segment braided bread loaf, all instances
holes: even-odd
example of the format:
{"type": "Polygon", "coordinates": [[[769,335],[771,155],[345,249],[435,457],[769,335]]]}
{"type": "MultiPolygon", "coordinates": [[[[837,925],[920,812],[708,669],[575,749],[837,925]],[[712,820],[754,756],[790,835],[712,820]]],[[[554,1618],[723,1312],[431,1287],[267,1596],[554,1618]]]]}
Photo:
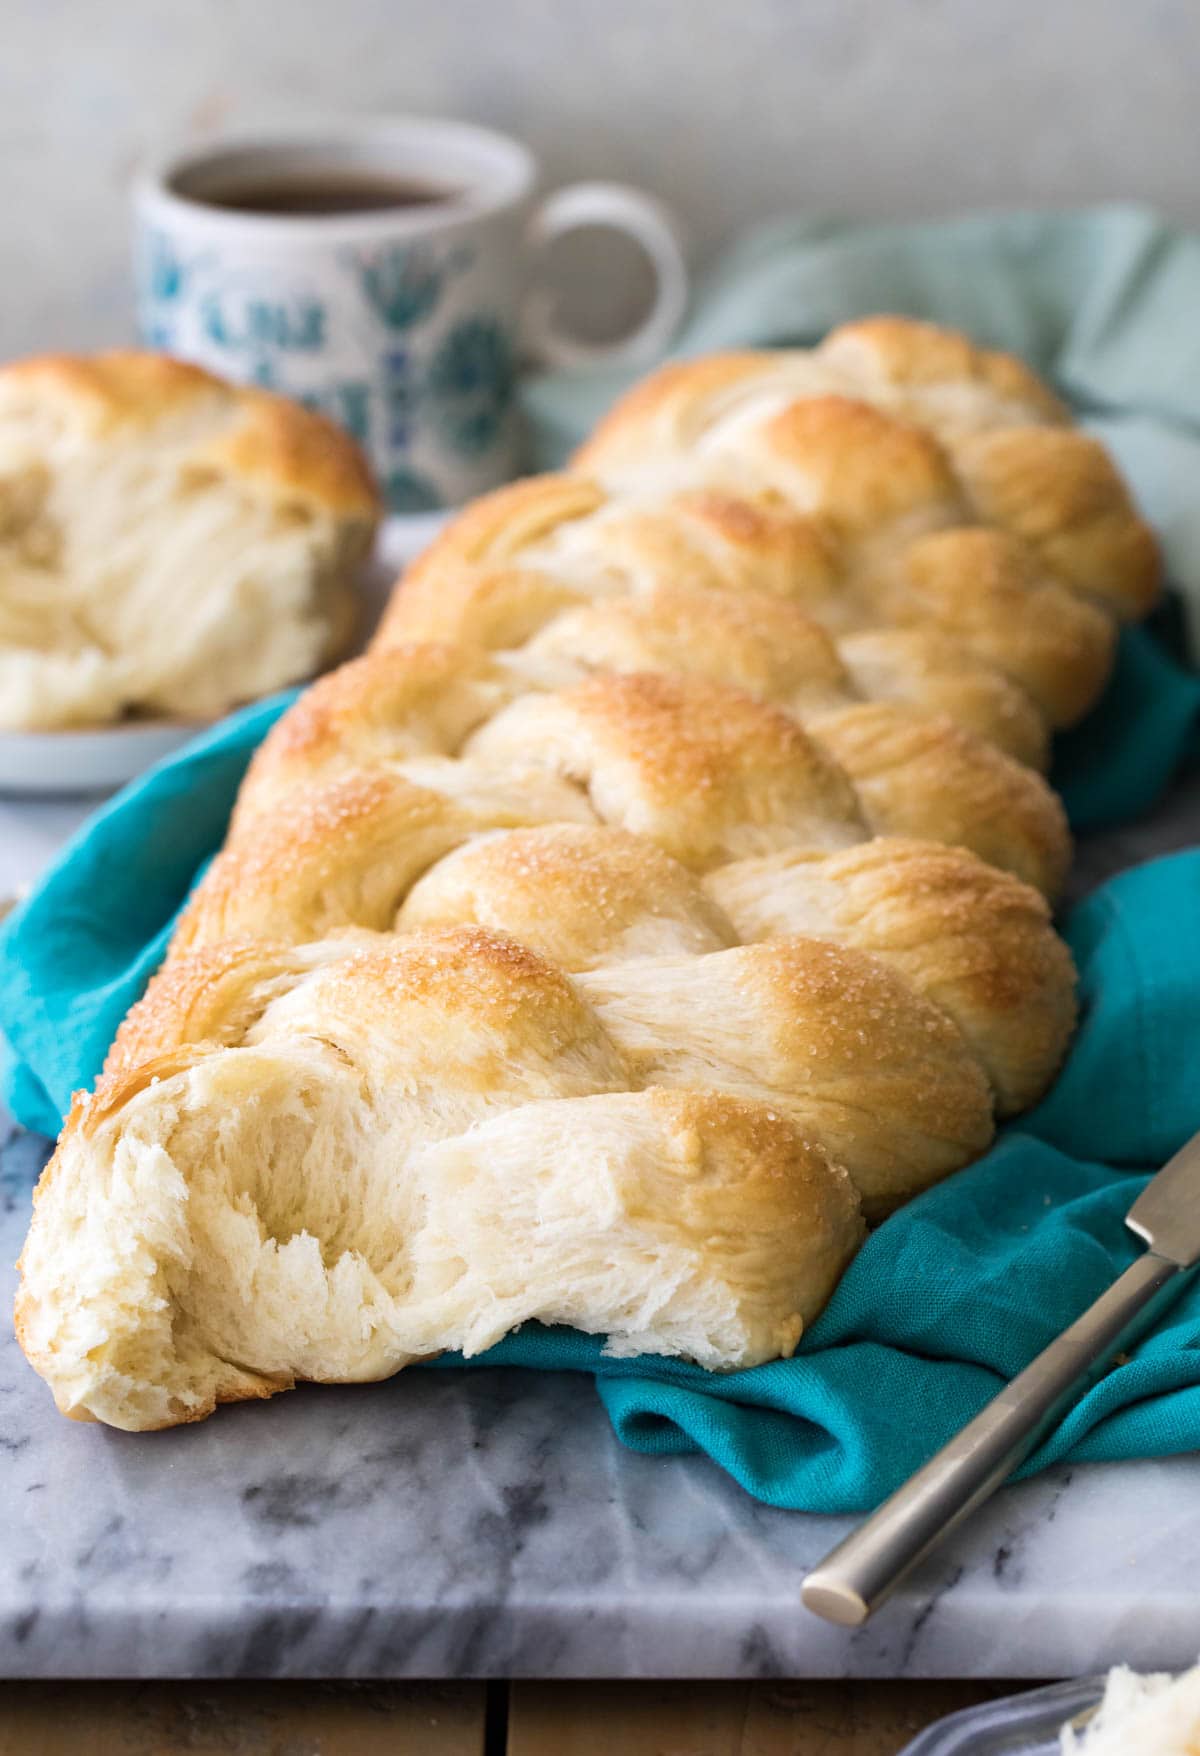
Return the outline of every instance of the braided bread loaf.
{"type": "Polygon", "coordinates": [[[667,369],[618,407],[584,454],[595,475],[544,477],[492,495],[460,517],[398,590],[370,653],[315,684],[274,728],[246,775],[226,844],[183,912],[165,966],[122,1026],[95,1094],[79,1095],[39,1190],[17,1307],[20,1341],[66,1413],[139,1429],[203,1417],[219,1401],[272,1394],[298,1380],[375,1378],[445,1347],[475,1352],[531,1317],[607,1334],[610,1351],[676,1353],[717,1369],[789,1354],[871,1222],[985,1150],[999,1116],[1033,1103],[1052,1079],[1073,1025],[1073,969],[1048,913],[1070,853],[1060,805],[1038,774],[1050,727],[1075,718],[1103,685],[1117,613],[1137,614],[1154,592],[1153,545],[1107,461],[1022,366],[921,326],[880,319],[839,332],[812,356],[742,356],[667,369]]]}

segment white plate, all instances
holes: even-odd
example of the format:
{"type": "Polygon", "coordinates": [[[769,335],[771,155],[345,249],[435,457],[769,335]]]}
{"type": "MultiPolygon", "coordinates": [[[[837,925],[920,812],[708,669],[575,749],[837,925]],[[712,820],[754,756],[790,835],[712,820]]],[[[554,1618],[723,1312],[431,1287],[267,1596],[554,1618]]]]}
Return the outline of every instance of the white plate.
{"type": "MultiPolygon", "coordinates": [[[[0,731],[0,794],[46,797],[103,793],[114,790],[178,748],[204,728],[197,722],[145,719],[101,727],[42,732],[0,731]]],[[[361,584],[366,611],[364,638],[373,630],[398,574],[435,536],[450,516],[444,512],[413,517],[392,517],[383,522],[374,552],[364,568],[361,584]]]]}
{"type": "Polygon", "coordinates": [[[25,796],[49,796],[107,792],[121,785],[192,738],[200,728],[195,722],[149,720],[123,722],[111,727],[40,732],[0,731],[0,792],[25,796]]]}

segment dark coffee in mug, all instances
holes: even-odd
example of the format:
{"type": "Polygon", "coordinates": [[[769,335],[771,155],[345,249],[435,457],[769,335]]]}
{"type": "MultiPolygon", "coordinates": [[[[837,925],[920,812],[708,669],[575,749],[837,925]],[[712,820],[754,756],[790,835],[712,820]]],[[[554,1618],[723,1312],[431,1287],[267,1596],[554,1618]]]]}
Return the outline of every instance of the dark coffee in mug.
{"type": "Polygon", "coordinates": [[[197,191],[187,190],[189,198],[208,206],[258,215],[333,216],[423,208],[454,201],[462,191],[438,184],[332,167],[289,174],[278,174],[197,191]]]}

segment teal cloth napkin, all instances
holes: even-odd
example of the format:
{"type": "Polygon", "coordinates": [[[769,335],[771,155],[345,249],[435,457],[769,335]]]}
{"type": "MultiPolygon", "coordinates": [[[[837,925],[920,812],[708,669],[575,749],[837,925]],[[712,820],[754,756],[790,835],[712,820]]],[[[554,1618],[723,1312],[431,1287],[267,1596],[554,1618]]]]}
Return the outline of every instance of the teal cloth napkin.
{"type": "MultiPolygon", "coordinates": [[[[1143,1178],[1200,1126],[1194,1019],[1200,984],[1200,851],[1158,861],[1120,876],[1073,912],[1066,929],[1082,973],[1083,1023],[1062,1078],[1040,1108],[1006,1131],[986,1158],[904,1209],[871,1236],[793,1360],[722,1376],[658,1359],[605,1360],[600,1340],[531,1324],[473,1363],[590,1371],[622,1442],[653,1455],[703,1451],[759,1499],[784,1507],[836,1513],[872,1506],[969,1417],[1117,1275],[1135,1253],[1121,1221],[1143,1178]]],[[[1173,576],[1200,601],[1200,522],[1187,493],[1200,452],[1199,244],[1136,212],[1006,217],[903,228],[804,223],[772,229],[736,251],[699,299],[683,348],[812,339],[845,314],[890,306],[962,324],[1031,358],[1098,420],[1168,537],[1173,576]]],[[[175,913],[222,837],[234,792],[252,751],[291,697],[284,695],[235,715],[125,790],[88,822],[0,932],[0,1025],[7,1043],[4,1098],[25,1125],[53,1133],[73,1088],[92,1083],[117,1024],[160,960],[175,913]]],[[[1143,629],[1124,633],[1111,690],[1085,724],[1057,743],[1054,774],[1077,829],[1116,823],[1149,806],[1196,746],[1200,685],[1143,629]]],[[[1130,1359],[1085,1397],[1025,1467],[1200,1449],[1200,1286],[1190,1287],[1130,1359]]],[[[562,454],[620,386],[612,379],[535,381],[527,394],[547,459],[562,454]]]]}

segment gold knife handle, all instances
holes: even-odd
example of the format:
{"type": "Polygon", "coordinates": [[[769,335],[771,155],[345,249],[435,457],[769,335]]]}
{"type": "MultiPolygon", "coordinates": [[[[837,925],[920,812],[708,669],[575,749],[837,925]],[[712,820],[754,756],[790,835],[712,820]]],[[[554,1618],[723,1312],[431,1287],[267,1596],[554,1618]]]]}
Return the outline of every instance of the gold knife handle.
{"type": "Polygon", "coordinates": [[[1090,1384],[1110,1368],[1114,1355],[1141,1333],[1181,1287],[1186,1275],[1173,1263],[1149,1251],[1140,1257],[1088,1310],[1041,1353],[958,1434],[807,1575],[801,1591],[805,1608],[844,1627],[862,1624],[907,1573],[1003,1483],[1090,1384]]]}

